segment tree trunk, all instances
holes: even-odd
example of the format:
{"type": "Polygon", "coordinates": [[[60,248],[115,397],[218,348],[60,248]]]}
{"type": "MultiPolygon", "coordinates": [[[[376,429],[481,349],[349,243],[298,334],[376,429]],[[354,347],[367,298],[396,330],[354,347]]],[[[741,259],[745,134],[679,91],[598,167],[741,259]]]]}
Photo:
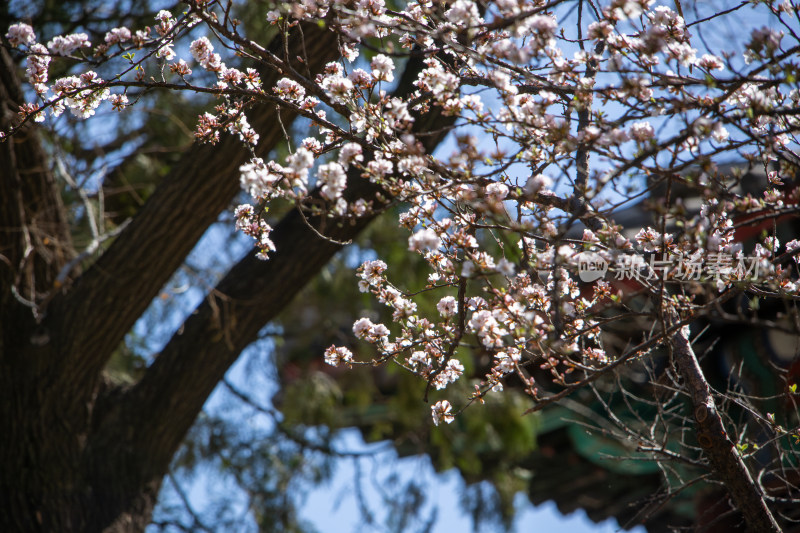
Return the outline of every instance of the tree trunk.
{"type": "Polygon", "coordinates": [[[738,510],[742,513],[749,532],[780,532],[780,528],[768,507],[761,492],[729,437],[711,394],[711,390],[704,376],[689,340],[688,332],[680,331],[671,338],[671,347],[675,362],[687,388],[692,401],[698,442],[710,460],[713,474],[716,478],[723,482],[738,510]]]}
{"type": "MultiPolygon", "coordinates": [[[[79,279],[62,287],[53,284],[64,265],[75,255],[69,236],[69,226],[59,187],[50,170],[50,163],[34,127],[28,127],[0,144],[0,402],[0,531],[142,531],[150,520],[160,485],[176,446],[170,448],[165,462],[154,461],[149,448],[139,446],[139,431],[115,404],[124,391],[104,381],[103,368],[126,334],[201,237],[239,191],[239,166],[251,156],[238,140],[229,137],[216,146],[192,146],[117,240],[79,279]]],[[[303,28],[305,40],[291,39],[287,51],[292,60],[308,53],[304,67],[315,73],[339,54],[335,33],[315,25],[303,28]]],[[[17,111],[25,100],[17,75],[17,68],[4,48],[0,48],[0,131],[6,131],[18,120],[17,111]]],[[[294,116],[267,105],[249,110],[251,122],[261,135],[259,150],[264,156],[284,139],[278,120],[289,126],[294,116]]],[[[282,74],[268,71],[261,77],[267,87],[275,84],[282,74]]],[[[284,56],[283,42],[274,42],[275,53],[284,56]]]]}
{"type": "MultiPolygon", "coordinates": [[[[12,192],[21,199],[17,210],[4,211],[0,231],[0,290],[0,455],[0,531],[139,532],[149,523],[161,484],[173,456],[212,390],[241,352],[343,245],[318,237],[308,224],[327,224],[327,234],[340,241],[355,237],[370,219],[335,224],[290,212],[272,233],[279,250],[266,264],[249,254],[228,275],[180,329],[140,382],[129,388],[111,384],[103,378],[103,367],[122,339],[207,228],[238,191],[238,167],[246,151],[193,147],[154,193],[135,219],[87,272],[52,298],[52,282],[72,252],[67,237],[42,237],[32,249],[24,232],[30,225],[29,206],[38,207],[36,222],[62,236],[69,234],[55,179],[41,166],[47,160],[34,133],[0,144],[3,153],[2,198],[4,205],[12,192]],[[40,269],[27,285],[19,280],[27,260],[40,269]],[[28,187],[23,174],[39,171],[42,187],[28,187]],[[53,253],[54,242],[69,252],[53,253]],[[21,148],[33,157],[15,157],[21,148]],[[236,332],[233,341],[225,333],[236,332]]],[[[304,40],[290,43],[309,54],[306,63],[312,71],[321,68],[339,50],[334,32],[316,26],[303,28],[304,40]]],[[[250,122],[262,125],[262,151],[282,138],[274,108],[264,108],[250,122]]],[[[348,194],[373,197],[378,187],[354,175],[348,194]]],[[[397,92],[409,92],[422,62],[412,59],[397,92]]],[[[3,92],[4,119],[12,120],[17,104],[13,95],[3,92]]],[[[21,93],[10,60],[1,80],[21,93]]],[[[435,112],[419,119],[418,126],[428,128],[440,118],[435,112]]],[[[447,131],[426,139],[431,151],[447,131]]]]}

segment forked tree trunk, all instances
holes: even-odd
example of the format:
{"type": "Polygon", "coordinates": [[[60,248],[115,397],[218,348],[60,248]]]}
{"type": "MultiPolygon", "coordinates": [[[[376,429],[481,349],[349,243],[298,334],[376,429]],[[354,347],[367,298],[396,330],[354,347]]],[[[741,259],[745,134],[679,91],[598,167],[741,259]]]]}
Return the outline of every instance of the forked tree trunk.
{"type": "MultiPolygon", "coordinates": [[[[31,248],[19,229],[47,222],[66,235],[68,228],[60,206],[58,192],[35,134],[0,144],[3,156],[0,183],[3,205],[12,192],[25,199],[18,205],[39,207],[31,219],[23,209],[3,213],[0,248],[0,446],[0,531],[5,532],[140,532],[149,523],[159,489],[173,456],[212,390],[245,347],[256,339],[259,332],[343,246],[369,223],[369,218],[339,224],[291,211],[275,228],[272,237],[279,249],[267,263],[250,254],[237,264],[176,334],[135,387],[117,387],[103,380],[103,366],[125,335],[204,232],[238,192],[238,168],[247,151],[193,147],[149,199],[136,218],[90,268],[63,291],[54,293],[52,283],[69,254],[48,263],[47,246],[66,245],[69,239],[41,238],[42,247],[31,248]],[[39,150],[39,155],[24,160],[43,171],[42,197],[24,188],[20,159],[11,151],[16,142],[22,150],[39,150]],[[20,283],[19,275],[29,256],[45,264],[45,273],[30,276],[30,287],[20,283]],[[334,240],[321,238],[309,225],[321,227],[334,240]],[[155,231],[173,226],[166,236],[155,231]]],[[[305,64],[313,73],[338,54],[336,35],[316,25],[302,29],[303,39],[290,40],[289,58],[308,53],[305,64]]],[[[274,107],[267,107],[250,121],[263,127],[260,149],[267,150],[281,139],[274,107]]],[[[11,62],[1,71],[3,82],[17,88],[16,96],[3,93],[5,129],[14,118],[21,95],[11,62]]],[[[348,194],[373,199],[378,189],[368,181],[352,175],[348,194]]],[[[451,120],[429,112],[417,125],[444,131],[451,120]]],[[[412,61],[397,90],[409,92],[422,62],[412,61]]],[[[426,137],[427,148],[432,151],[443,135],[426,137]]],[[[276,81],[265,77],[267,87],[276,81]]]]}

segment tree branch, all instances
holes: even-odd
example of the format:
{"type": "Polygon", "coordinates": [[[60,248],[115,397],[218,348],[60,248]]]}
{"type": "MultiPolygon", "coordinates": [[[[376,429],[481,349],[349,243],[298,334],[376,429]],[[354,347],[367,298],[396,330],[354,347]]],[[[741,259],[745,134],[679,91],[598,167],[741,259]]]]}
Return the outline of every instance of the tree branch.
{"type": "MultiPolygon", "coordinates": [[[[232,136],[226,136],[216,145],[193,145],[161,183],[134,219],[109,248],[76,282],[71,290],[54,298],[48,310],[48,320],[44,325],[59,344],[60,356],[54,374],[65,380],[81,382],[95,379],[111,354],[208,228],[239,192],[239,166],[249,160],[250,154],[241,142],[232,136]]],[[[277,126],[278,112],[274,106],[259,106],[252,109],[249,119],[261,136],[256,152],[263,157],[283,140],[283,134],[277,126]]],[[[312,35],[313,49],[307,49],[310,69],[317,71],[338,55],[335,33],[314,26],[305,28],[306,35],[312,35]]],[[[264,87],[272,87],[281,75],[272,71],[263,74],[264,87]]],[[[292,122],[294,114],[283,112],[280,118],[285,123],[292,122]]],[[[296,39],[289,39],[298,57],[302,52],[296,39]]],[[[271,46],[282,47],[281,39],[276,39],[271,46]]]]}
{"type": "MultiPolygon", "coordinates": [[[[140,381],[125,396],[124,401],[110,409],[120,409],[133,428],[134,443],[130,448],[140,450],[146,460],[142,467],[149,469],[144,475],[160,478],[166,471],[169,461],[210,394],[245,347],[257,339],[259,333],[328,262],[343,245],[358,235],[380,211],[380,205],[386,205],[375,196],[388,195],[383,189],[363,178],[356,171],[349,174],[345,195],[349,202],[361,198],[374,201],[375,213],[356,219],[324,219],[318,216],[303,217],[297,210],[290,211],[275,227],[270,236],[277,248],[268,261],[260,261],[252,251],[232,269],[178,330],[140,381]],[[327,229],[322,236],[309,225],[319,229],[324,223],[327,229]]],[[[417,131],[448,130],[442,127],[452,123],[453,117],[443,117],[433,109],[414,123],[417,131]]],[[[420,60],[411,59],[394,93],[401,96],[412,92],[415,76],[424,66],[420,60]]],[[[425,136],[423,143],[428,153],[432,152],[446,134],[425,136]]]]}
{"type": "MultiPolygon", "coordinates": [[[[589,168],[589,151],[585,140],[580,142],[576,155],[576,178],[574,186],[574,192],[571,202],[571,211],[574,217],[581,218],[586,212],[589,206],[586,197],[588,184],[589,168]]],[[[578,112],[578,118],[577,133],[580,134],[586,131],[591,117],[591,105],[589,100],[578,112]]],[[[597,60],[593,58],[587,62],[585,77],[594,81],[597,73],[597,60]]],[[[591,217],[583,220],[591,230],[597,231],[602,228],[602,224],[597,218],[591,217]]],[[[605,48],[605,41],[600,41],[593,52],[598,56],[602,54],[605,48]]]]}
{"type": "Polygon", "coordinates": [[[187,320],[164,348],[142,379],[128,394],[125,402],[126,416],[136,431],[134,449],[141,448],[155,478],[160,476],[208,397],[245,347],[255,340],[263,326],[275,317],[343,246],[337,243],[351,239],[367,226],[371,218],[360,218],[353,224],[341,224],[330,228],[325,234],[330,238],[321,238],[308,225],[318,226],[323,221],[318,217],[308,217],[308,224],[297,210],[291,210],[270,234],[277,250],[268,261],[260,261],[252,251],[234,267],[187,320]]]}
{"type": "MultiPolygon", "coordinates": [[[[12,288],[24,299],[35,304],[51,287],[58,272],[74,253],[70,236],[66,213],[55,178],[45,163],[48,159],[43,149],[37,131],[27,126],[13,137],[0,142],[0,196],[3,200],[3,207],[0,211],[0,309],[11,304],[12,288]]],[[[17,74],[17,67],[6,50],[0,47],[0,131],[7,131],[18,122],[17,112],[25,100],[17,74]]]]}
{"type": "Polygon", "coordinates": [[[710,460],[714,475],[723,482],[735,504],[736,508],[742,512],[749,531],[760,532],[779,532],[780,528],[765,502],[762,494],[732,442],[729,438],[712,396],[710,387],[705,378],[685,330],[679,330],[672,338],[670,343],[672,354],[691,397],[697,429],[697,440],[710,460]]]}

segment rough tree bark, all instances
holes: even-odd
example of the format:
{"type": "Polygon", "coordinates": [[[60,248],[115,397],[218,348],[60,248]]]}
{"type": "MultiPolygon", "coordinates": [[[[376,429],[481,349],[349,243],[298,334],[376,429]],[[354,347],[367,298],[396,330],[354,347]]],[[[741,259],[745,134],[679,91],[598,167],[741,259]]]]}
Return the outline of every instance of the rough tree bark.
{"type": "Polygon", "coordinates": [[[675,363],[686,386],[692,402],[694,416],[697,426],[696,432],[697,440],[710,461],[714,475],[723,482],[737,509],[742,513],[749,531],[758,532],[777,532],[781,530],[775,519],[767,506],[762,494],[729,437],[714,401],[710,387],[704,376],[688,337],[688,332],[680,331],[672,337],[670,344],[675,363]]]}
{"type": "MultiPolygon", "coordinates": [[[[115,419],[112,441],[105,441],[109,420],[103,417],[103,437],[95,436],[98,400],[121,393],[103,382],[103,367],[124,337],[209,226],[228,205],[239,190],[238,167],[250,157],[239,141],[228,137],[216,146],[193,145],[110,248],[74,283],[58,292],[47,305],[39,305],[52,290],[56,276],[72,254],[67,221],[57,185],[35,129],[0,145],[2,159],[0,227],[0,431],[0,494],[4,496],[0,525],[2,531],[62,531],[141,530],[148,522],[160,483],[160,477],[143,480],[138,469],[149,460],[146,450],[135,448],[138,429],[124,418],[115,419]]],[[[308,55],[308,68],[315,73],[338,54],[337,38],[333,33],[316,26],[303,28],[304,38],[289,39],[288,58],[308,55]]],[[[17,69],[4,49],[0,49],[0,93],[3,130],[11,124],[24,97],[15,73],[17,69]]],[[[261,106],[250,111],[251,122],[261,135],[259,150],[262,156],[284,139],[275,107],[261,106]]],[[[280,75],[272,71],[262,76],[266,86],[274,86],[280,75]]],[[[275,42],[273,52],[283,57],[283,42],[275,42]]],[[[285,125],[295,118],[286,112],[280,114],[285,125]]]]}

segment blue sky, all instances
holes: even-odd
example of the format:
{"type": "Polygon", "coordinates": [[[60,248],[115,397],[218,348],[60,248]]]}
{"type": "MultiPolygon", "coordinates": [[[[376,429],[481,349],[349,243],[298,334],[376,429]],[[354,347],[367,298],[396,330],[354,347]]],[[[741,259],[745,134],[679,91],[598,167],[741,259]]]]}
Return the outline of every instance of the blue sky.
{"type": "MultiPolygon", "coordinates": [[[[425,486],[426,500],[417,513],[417,527],[435,512],[436,519],[430,533],[474,532],[472,519],[460,502],[464,489],[464,482],[456,470],[436,474],[427,455],[399,458],[389,442],[365,444],[357,430],[344,430],[335,440],[333,447],[341,453],[361,453],[365,455],[357,461],[349,458],[337,459],[331,479],[316,486],[300,485],[308,492],[301,498],[300,513],[302,519],[321,533],[389,533],[388,511],[382,497],[394,495],[406,483],[413,480],[425,486]],[[374,522],[370,523],[366,516],[373,516],[374,522]]],[[[239,531],[256,531],[246,508],[246,499],[232,479],[223,475],[213,466],[199,468],[187,479],[179,480],[194,512],[211,525],[215,520],[209,517],[219,510],[218,504],[226,499],[228,508],[224,513],[228,518],[238,517],[239,531]]],[[[518,494],[515,501],[516,514],[512,529],[513,533],[560,531],[579,533],[599,532],[610,533],[622,530],[613,519],[596,525],[581,510],[564,517],[551,501],[534,508],[523,494],[518,494]]],[[[262,405],[267,405],[277,386],[266,375],[252,372],[253,362],[247,360],[258,350],[270,349],[267,342],[248,349],[228,374],[228,379],[250,395],[251,399],[262,405]]],[[[233,417],[241,427],[268,429],[273,422],[269,417],[252,411],[234,399],[223,386],[218,388],[206,404],[207,412],[233,417]]],[[[173,504],[180,502],[170,482],[166,480],[161,498],[173,504]]],[[[481,533],[504,531],[498,524],[480,527],[481,533]]],[[[632,529],[633,533],[646,533],[643,527],[632,529]]],[[[192,523],[187,515],[185,523],[192,523]]]]}
{"type": "MultiPolygon", "coordinates": [[[[363,522],[358,506],[352,494],[354,469],[344,462],[339,468],[331,483],[319,487],[310,493],[303,510],[303,516],[317,527],[319,531],[327,533],[351,533],[357,531],[385,531],[377,528],[358,528],[363,522]]],[[[428,481],[429,497],[436,503],[438,511],[437,519],[431,533],[472,532],[473,526],[471,518],[460,506],[459,498],[465,483],[455,471],[435,475],[427,457],[411,457],[398,460],[391,456],[383,470],[394,469],[404,476],[422,476],[428,481]]],[[[518,533],[529,532],[568,531],[573,533],[594,532],[610,533],[622,530],[614,519],[597,524],[591,521],[582,510],[566,516],[560,513],[553,502],[534,507],[523,494],[518,494],[515,502],[517,511],[512,532],[518,533]]],[[[353,449],[363,449],[363,444],[353,431],[346,439],[353,449]]],[[[645,533],[643,526],[630,530],[634,533],[645,533]]],[[[367,495],[367,499],[378,500],[367,495]]],[[[486,527],[479,530],[485,533],[486,527]]]]}

